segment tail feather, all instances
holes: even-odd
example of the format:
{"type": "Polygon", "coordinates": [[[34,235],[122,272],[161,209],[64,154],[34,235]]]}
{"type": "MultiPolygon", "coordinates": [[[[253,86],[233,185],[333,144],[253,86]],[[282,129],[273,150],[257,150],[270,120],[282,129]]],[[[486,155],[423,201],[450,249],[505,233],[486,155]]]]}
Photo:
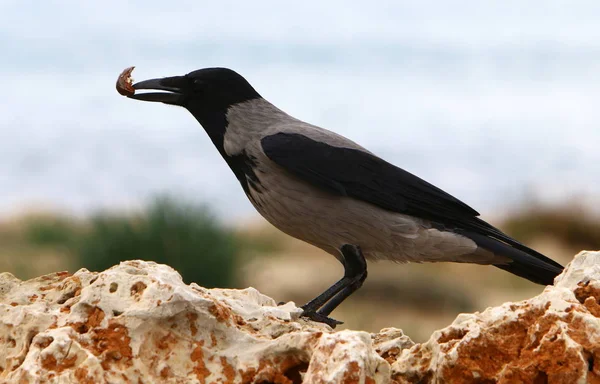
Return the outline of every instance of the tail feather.
{"type": "Polygon", "coordinates": [[[523,278],[538,284],[545,285],[552,285],[555,277],[562,271],[553,271],[541,269],[533,269],[528,265],[515,261],[509,264],[494,264],[494,266],[501,269],[523,278]]]}
{"type": "Polygon", "coordinates": [[[504,256],[512,260],[505,264],[493,264],[497,267],[538,284],[548,285],[552,285],[555,277],[562,272],[563,268],[561,265],[541,254],[519,243],[518,249],[500,240],[473,232],[469,231],[461,231],[462,234],[472,239],[480,247],[488,250],[498,255],[504,256]]]}

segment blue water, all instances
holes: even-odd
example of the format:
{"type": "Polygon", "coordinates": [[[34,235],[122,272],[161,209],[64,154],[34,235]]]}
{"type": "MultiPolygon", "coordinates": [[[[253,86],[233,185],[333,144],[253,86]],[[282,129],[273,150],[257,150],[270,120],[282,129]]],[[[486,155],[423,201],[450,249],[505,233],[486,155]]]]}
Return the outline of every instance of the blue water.
{"type": "Polygon", "coordinates": [[[496,213],[528,196],[561,203],[575,197],[597,202],[600,195],[600,81],[600,4],[596,1],[437,1],[409,2],[303,2],[291,5],[281,2],[178,2],[176,7],[160,1],[116,2],[0,1],[0,170],[0,213],[42,206],[84,212],[103,207],[136,207],[151,195],[167,191],[210,203],[218,214],[229,219],[254,215],[236,181],[196,121],[182,109],[124,99],[114,91],[114,80],[123,68],[135,64],[134,79],[179,75],[206,66],[229,66],[246,76],[262,95],[292,115],[350,137],[390,161],[449,191],[486,215],[496,213]]]}

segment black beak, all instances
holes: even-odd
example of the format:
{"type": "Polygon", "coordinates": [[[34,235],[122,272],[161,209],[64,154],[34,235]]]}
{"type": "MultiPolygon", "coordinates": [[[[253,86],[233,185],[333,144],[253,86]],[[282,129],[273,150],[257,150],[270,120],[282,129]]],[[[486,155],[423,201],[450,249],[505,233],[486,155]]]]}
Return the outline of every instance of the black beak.
{"type": "Polygon", "coordinates": [[[182,106],[183,105],[184,93],[184,88],[186,84],[186,78],[183,76],[176,76],[157,79],[152,79],[143,81],[133,84],[136,93],[127,97],[138,100],[156,102],[161,102],[167,104],[182,106]],[[157,92],[137,93],[138,90],[151,90],[164,91],[162,92],[157,92]]]}

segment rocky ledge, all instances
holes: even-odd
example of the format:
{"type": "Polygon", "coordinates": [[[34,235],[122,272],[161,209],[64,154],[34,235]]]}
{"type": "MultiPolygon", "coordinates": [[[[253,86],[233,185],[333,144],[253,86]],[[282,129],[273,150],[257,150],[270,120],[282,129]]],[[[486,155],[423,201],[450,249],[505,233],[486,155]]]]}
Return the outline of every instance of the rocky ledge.
{"type": "Polygon", "coordinates": [[[376,334],[347,330],[335,332],[328,327],[299,318],[300,310],[291,303],[281,306],[252,288],[241,290],[209,289],[183,283],[179,274],[169,267],[150,262],[128,261],[101,273],[81,270],[72,275],[62,272],[22,282],[8,273],[0,274],[0,382],[12,383],[382,383],[600,383],[600,252],[583,252],[576,256],[562,275],[539,295],[525,301],[509,303],[474,314],[462,314],[447,328],[437,331],[424,344],[415,344],[398,329],[388,328],[376,334]]]}

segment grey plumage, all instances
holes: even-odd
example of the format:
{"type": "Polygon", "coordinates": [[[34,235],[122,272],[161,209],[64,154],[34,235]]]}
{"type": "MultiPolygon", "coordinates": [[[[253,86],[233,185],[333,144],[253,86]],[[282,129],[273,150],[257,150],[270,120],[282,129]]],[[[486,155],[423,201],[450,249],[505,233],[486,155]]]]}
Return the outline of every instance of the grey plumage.
{"type": "Polygon", "coordinates": [[[379,259],[400,262],[428,262],[443,261],[466,262],[484,264],[504,263],[510,260],[479,248],[471,239],[452,232],[436,230],[429,221],[389,211],[356,199],[332,195],[300,180],[273,162],[265,155],[260,142],[262,138],[278,133],[298,133],[315,140],[333,146],[368,151],[347,138],[291,117],[264,99],[256,99],[232,106],[227,113],[228,126],[224,138],[224,149],[229,156],[236,156],[243,152],[254,159],[256,176],[259,180],[260,187],[250,187],[249,199],[260,214],[273,225],[289,235],[314,245],[339,258],[339,249],[344,244],[359,244],[366,259],[379,259]]]}

